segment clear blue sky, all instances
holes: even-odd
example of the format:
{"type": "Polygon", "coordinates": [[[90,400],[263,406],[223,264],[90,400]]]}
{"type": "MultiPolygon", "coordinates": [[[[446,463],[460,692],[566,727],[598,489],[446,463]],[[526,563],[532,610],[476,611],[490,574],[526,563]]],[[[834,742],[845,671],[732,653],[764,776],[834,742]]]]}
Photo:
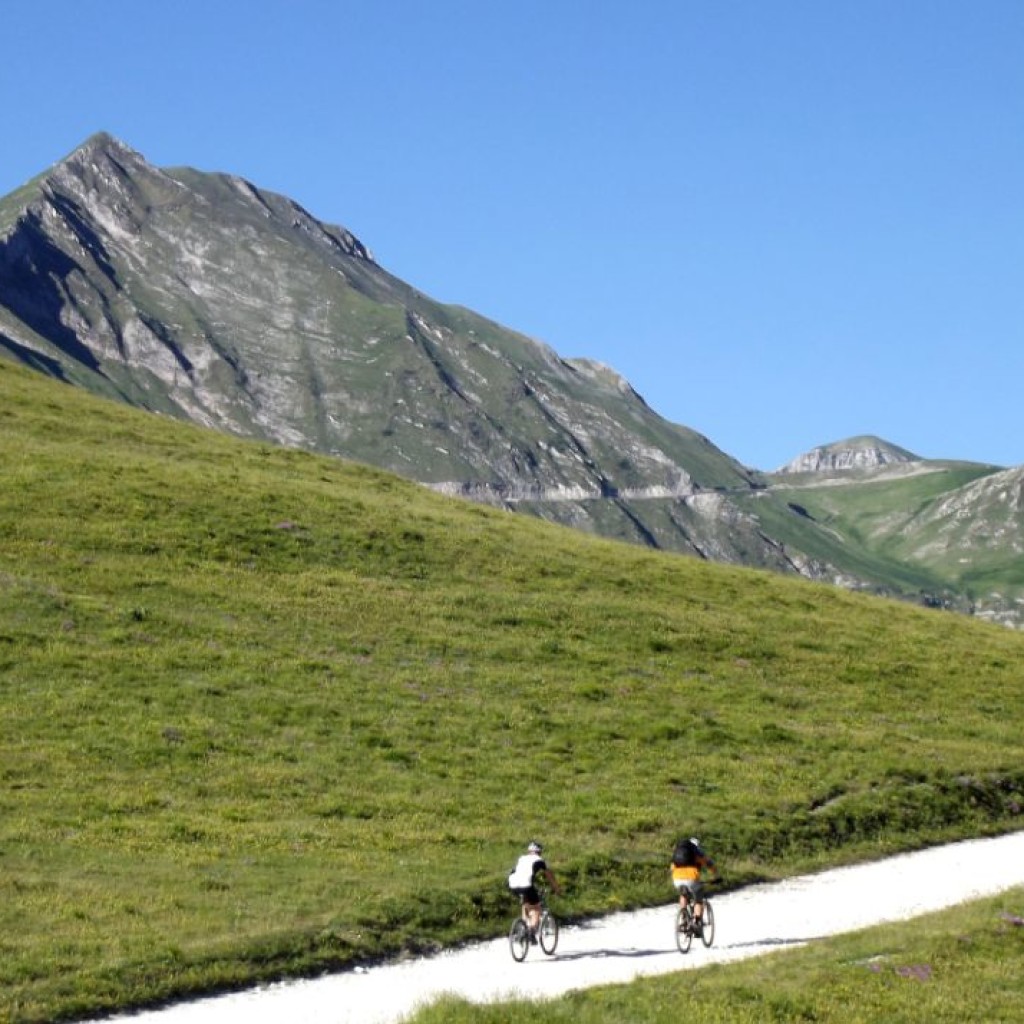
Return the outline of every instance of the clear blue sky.
{"type": "Polygon", "coordinates": [[[661,415],[698,430],[747,465],[768,470],[819,444],[871,432],[926,456],[1024,464],[1024,0],[515,0],[269,0],[156,3],[120,0],[52,0],[47,5],[6,4],[0,25],[0,194],[5,194],[63,157],[97,129],[110,131],[158,165],[229,171],[296,199],[317,217],[352,229],[386,268],[438,300],[459,303],[545,342],[563,356],[589,356],[617,368],[661,415]]]}

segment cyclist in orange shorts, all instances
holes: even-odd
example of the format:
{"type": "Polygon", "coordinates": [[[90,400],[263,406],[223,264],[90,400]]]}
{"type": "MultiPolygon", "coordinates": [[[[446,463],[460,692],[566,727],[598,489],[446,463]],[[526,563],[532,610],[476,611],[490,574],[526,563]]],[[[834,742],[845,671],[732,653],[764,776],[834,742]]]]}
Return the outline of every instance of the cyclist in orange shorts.
{"type": "Polygon", "coordinates": [[[694,904],[694,922],[697,932],[700,932],[704,907],[703,896],[705,889],[702,876],[706,870],[718,878],[718,872],[715,863],[701,847],[699,839],[695,837],[678,841],[673,852],[671,863],[671,876],[673,884],[679,895],[680,907],[685,907],[691,899],[694,904]]]}

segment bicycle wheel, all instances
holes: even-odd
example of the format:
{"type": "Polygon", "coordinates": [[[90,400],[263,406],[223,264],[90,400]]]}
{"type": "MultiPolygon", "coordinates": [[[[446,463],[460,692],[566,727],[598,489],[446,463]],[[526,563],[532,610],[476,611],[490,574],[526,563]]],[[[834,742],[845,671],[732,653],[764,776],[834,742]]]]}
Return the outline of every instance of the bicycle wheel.
{"type": "Polygon", "coordinates": [[[526,957],[530,946],[529,930],[525,922],[520,917],[512,924],[509,934],[509,944],[512,957],[517,962],[522,962],[526,957]]]}
{"type": "Polygon", "coordinates": [[[691,913],[689,907],[685,908],[679,908],[676,915],[675,924],[675,929],[676,943],[680,952],[684,954],[689,952],[692,940],[691,913]]]}
{"type": "Polygon", "coordinates": [[[705,899],[702,920],[702,925],[701,938],[704,946],[710,948],[714,940],[715,928],[715,923],[713,909],[710,900],[705,899]]]}
{"type": "Polygon", "coordinates": [[[557,946],[559,934],[559,927],[557,919],[550,913],[545,911],[541,919],[539,931],[539,944],[545,954],[550,955],[554,953],[557,946]]]}

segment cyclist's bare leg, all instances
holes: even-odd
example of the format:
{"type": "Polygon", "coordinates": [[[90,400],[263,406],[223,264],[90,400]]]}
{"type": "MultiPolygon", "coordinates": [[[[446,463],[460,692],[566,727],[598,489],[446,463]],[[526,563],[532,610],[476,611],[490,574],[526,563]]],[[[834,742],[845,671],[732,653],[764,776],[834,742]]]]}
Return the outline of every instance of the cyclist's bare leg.
{"type": "Polygon", "coordinates": [[[704,905],[703,900],[696,897],[688,887],[684,886],[679,889],[679,901],[681,909],[685,909],[688,904],[692,902],[692,913],[695,924],[699,925],[702,920],[704,905]]]}
{"type": "Polygon", "coordinates": [[[523,916],[531,930],[536,933],[539,927],[541,912],[541,906],[538,904],[523,904],[523,916]]]}
{"type": "MultiPolygon", "coordinates": [[[[679,888],[679,900],[680,914],[683,914],[690,902],[689,895],[689,891],[685,886],[679,888]]],[[[685,917],[683,917],[679,920],[686,921],[685,917]]]]}

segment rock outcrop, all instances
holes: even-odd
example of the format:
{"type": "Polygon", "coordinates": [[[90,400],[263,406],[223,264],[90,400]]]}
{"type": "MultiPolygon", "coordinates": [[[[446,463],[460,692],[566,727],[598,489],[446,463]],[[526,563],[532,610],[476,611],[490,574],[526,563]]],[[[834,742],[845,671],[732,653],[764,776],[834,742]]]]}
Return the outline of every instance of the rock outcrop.
{"type": "Polygon", "coordinates": [[[803,454],[776,470],[780,474],[811,473],[874,469],[895,464],[916,462],[920,461],[919,457],[904,449],[876,437],[862,436],[817,447],[803,454]]]}

